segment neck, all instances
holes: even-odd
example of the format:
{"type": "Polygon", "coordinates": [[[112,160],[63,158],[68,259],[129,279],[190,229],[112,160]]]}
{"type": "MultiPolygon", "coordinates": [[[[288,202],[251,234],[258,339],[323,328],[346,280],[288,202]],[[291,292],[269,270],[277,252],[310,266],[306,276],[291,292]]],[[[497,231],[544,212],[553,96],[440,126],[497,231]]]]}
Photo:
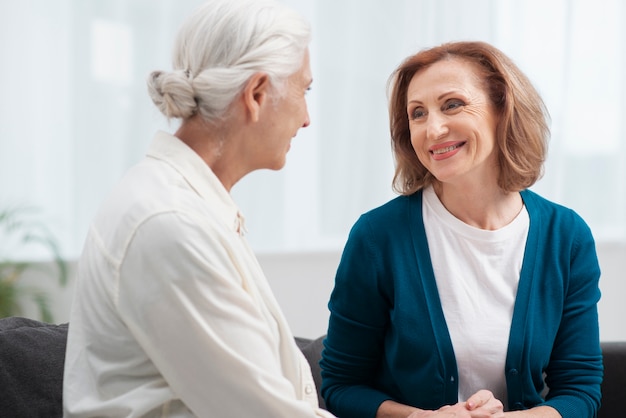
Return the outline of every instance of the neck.
{"type": "Polygon", "coordinates": [[[237,156],[237,144],[239,143],[235,137],[224,128],[224,124],[210,124],[197,114],[183,122],[175,134],[175,136],[181,140],[198,154],[211,169],[218,178],[228,192],[242,177],[248,173],[242,165],[240,160],[237,156]]]}
{"type": "Polygon", "coordinates": [[[489,187],[469,189],[465,188],[457,188],[452,185],[438,183],[433,187],[439,199],[447,210],[457,218],[467,224],[485,230],[497,230],[511,223],[517,216],[523,208],[523,202],[519,192],[507,192],[497,187],[489,187]]]}

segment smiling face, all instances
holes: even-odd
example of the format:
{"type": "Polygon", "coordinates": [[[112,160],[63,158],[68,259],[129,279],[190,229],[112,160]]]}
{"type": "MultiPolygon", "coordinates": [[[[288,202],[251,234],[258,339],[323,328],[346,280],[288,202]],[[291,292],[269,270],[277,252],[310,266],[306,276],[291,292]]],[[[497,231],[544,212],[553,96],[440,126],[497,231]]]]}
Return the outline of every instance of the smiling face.
{"type": "Polygon", "coordinates": [[[498,173],[496,139],[497,117],[488,96],[481,83],[476,65],[462,59],[454,58],[437,62],[418,72],[414,75],[407,89],[407,111],[412,145],[419,160],[442,185],[450,184],[463,185],[497,185],[498,173]]]}

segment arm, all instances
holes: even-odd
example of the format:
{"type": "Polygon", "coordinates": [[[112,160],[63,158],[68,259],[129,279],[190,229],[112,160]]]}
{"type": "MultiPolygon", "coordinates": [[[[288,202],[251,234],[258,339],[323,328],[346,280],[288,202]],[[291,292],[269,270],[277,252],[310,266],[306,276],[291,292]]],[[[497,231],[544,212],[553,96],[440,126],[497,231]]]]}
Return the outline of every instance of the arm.
{"type": "Polygon", "coordinates": [[[600,386],[602,379],[602,359],[599,338],[597,304],[600,297],[599,282],[600,272],[592,233],[582,219],[575,215],[574,219],[566,223],[568,228],[574,231],[569,251],[560,250],[562,257],[568,257],[560,262],[567,267],[562,270],[566,282],[563,310],[549,365],[546,370],[546,384],[550,388],[545,404],[557,410],[565,418],[584,416],[594,416],[600,404],[600,386]]]}
{"type": "Polygon", "coordinates": [[[524,411],[520,411],[508,412],[504,414],[505,417],[518,418],[563,418],[554,408],[547,406],[540,406],[524,411]]]}
{"type": "Polygon", "coordinates": [[[378,289],[379,256],[369,242],[369,228],[366,220],[362,217],[353,227],[344,250],[336,275],[334,288],[329,303],[330,317],[328,331],[320,364],[323,378],[322,391],[328,409],[337,415],[347,418],[356,417],[374,417],[380,405],[392,397],[375,388],[379,364],[383,356],[383,340],[387,325],[389,305],[387,299],[378,289]]]}
{"type": "MultiPolygon", "coordinates": [[[[285,377],[278,344],[281,325],[264,306],[263,297],[254,283],[246,282],[256,273],[236,243],[237,236],[230,237],[209,222],[174,213],[160,215],[149,220],[140,228],[130,245],[120,273],[118,309],[128,327],[163,376],[171,390],[198,416],[314,417],[324,415],[307,402],[299,399],[293,384],[285,377]]],[[[295,358],[290,366],[296,380],[305,372],[295,358]]],[[[296,344],[283,338],[280,344],[296,344]]]]}
{"type": "MultiPolygon", "coordinates": [[[[459,402],[453,405],[446,405],[434,411],[418,409],[397,403],[393,401],[386,401],[382,403],[375,418],[435,418],[439,417],[443,418],[448,417],[471,418],[475,417],[488,418],[503,418],[507,416],[503,411],[503,406],[502,402],[495,398],[492,392],[485,390],[480,390],[469,398],[466,402],[459,402]]],[[[535,416],[548,418],[554,417],[554,415],[524,415],[530,418],[535,416]]],[[[555,411],[551,408],[545,408],[549,410],[555,411]]]]}
{"type": "Polygon", "coordinates": [[[376,418],[405,418],[409,417],[414,418],[419,418],[419,413],[425,412],[416,408],[393,401],[387,400],[382,403],[378,409],[376,414],[376,418]]]}
{"type": "Polygon", "coordinates": [[[453,352],[445,328],[443,314],[430,302],[436,293],[424,230],[420,226],[420,201],[398,198],[381,209],[362,216],[352,229],[338,268],[334,287],[329,304],[330,314],[328,333],[320,364],[323,378],[322,392],[329,410],[343,418],[374,417],[383,402],[389,400],[430,410],[456,402],[458,391],[453,352]],[[415,218],[407,220],[411,212],[415,218]]]}

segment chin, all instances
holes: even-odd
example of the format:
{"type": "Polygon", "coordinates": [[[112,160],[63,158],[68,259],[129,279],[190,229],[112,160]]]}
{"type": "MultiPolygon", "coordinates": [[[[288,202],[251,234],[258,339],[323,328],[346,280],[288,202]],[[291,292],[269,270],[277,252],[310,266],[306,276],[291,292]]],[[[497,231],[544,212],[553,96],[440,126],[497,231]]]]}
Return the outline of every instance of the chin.
{"type": "Polygon", "coordinates": [[[277,161],[275,162],[267,167],[267,168],[271,170],[278,171],[284,168],[286,164],[286,158],[281,159],[283,160],[277,161]]]}

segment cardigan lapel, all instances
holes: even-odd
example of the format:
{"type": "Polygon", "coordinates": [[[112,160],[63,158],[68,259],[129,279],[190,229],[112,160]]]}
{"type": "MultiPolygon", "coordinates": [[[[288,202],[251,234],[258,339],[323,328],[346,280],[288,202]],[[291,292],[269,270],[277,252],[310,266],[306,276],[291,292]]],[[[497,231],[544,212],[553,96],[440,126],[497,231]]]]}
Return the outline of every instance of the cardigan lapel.
{"type": "Polygon", "coordinates": [[[445,379],[445,399],[458,399],[458,371],[453,346],[445,318],[435,277],[423,219],[423,194],[421,190],[407,198],[407,203],[409,210],[409,222],[417,265],[420,275],[428,311],[433,325],[433,330],[439,356],[442,360],[441,365],[443,375],[445,379]]]}

